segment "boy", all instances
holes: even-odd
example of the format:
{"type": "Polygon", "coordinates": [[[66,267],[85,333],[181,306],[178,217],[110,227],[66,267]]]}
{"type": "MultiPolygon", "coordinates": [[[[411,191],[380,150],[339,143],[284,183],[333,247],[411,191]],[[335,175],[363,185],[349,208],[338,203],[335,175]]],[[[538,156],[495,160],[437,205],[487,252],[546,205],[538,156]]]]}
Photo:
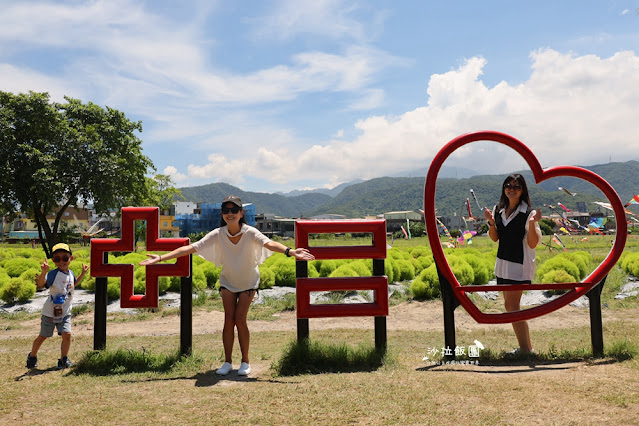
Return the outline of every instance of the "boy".
{"type": "Polygon", "coordinates": [[[74,286],[79,284],[90,266],[82,264],[82,272],[77,279],[69,268],[70,262],[74,259],[68,245],[63,243],[55,244],[52,250],[52,259],[57,268],[49,272],[49,265],[46,259],[41,266],[42,271],[37,280],[38,291],[44,287],[49,288],[49,294],[42,309],[41,326],[40,334],[34,340],[31,351],[28,355],[26,367],[31,369],[37,367],[37,352],[44,341],[53,335],[54,328],[58,329],[58,334],[62,336],[61,351],[61,357],[58,361],[57,369],[64,369],[73,365],[68,357],[71,341],[71,312],[74,286]]]}

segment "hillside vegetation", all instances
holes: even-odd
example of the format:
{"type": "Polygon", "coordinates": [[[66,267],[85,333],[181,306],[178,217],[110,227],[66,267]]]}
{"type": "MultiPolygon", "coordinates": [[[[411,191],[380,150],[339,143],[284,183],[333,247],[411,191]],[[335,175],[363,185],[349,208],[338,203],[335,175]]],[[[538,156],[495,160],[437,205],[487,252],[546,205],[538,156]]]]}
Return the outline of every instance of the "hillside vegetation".
{"type": "MultiPolygon", "coordinates": [[[[195,202],[219,202],[228,194],[238,194],[244,201],[255,204],[257,213],[270,213],[286,217],[305,217],[328,213],[341,214],[353,218],[379,214],[391,211],[414,210],[423,207],[425,177],[381,177],[344,187],[340,193],[333,197],[326,194],[312,193],[288,197],[280,194],[272,194],[243,191],[236,187],[222,183],[211,184],[195,187],[181,188],[182,193],[186,199],[195,202]]],[[[497,175],[480,175],[465,179],[441,178],[437,182],[436,204],[439,214],[447,216],[463,213],[467,215],[464,203],[469,197],[473,214],[478,213],[478,206],[471,197],[470,188],[474,190],[482,206],[490,207],[498,201],[501,185],[506,174],[497,175]]],[[[559,202],[572,210],[577,210],[577,202],[586,202],[589,211],[595,211],[600,208],[593,204],[594,201],[608,201],[598,189],[586,181],[570,177],[554,178],[535,185],[530,171],[521,171],[527,180],[533,204],[543,208],[544,203],[555,205],[559,202]],[[573,197],[557,188],[566,188],[577,195],[573,197]]],[[[621,200],[625,203],[634,195],[639,193],[639,162],[635,161],[619,162],[583,167],[601,176],[619,193],[621,200]]]]}

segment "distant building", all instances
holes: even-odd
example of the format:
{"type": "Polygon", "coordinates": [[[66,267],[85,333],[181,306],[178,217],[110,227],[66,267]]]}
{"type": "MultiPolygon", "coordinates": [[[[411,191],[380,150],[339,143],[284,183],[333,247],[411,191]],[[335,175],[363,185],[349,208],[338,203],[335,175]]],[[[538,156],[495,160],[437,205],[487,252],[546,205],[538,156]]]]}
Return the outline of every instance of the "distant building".
{"type": "MultiPolygon", "coordinates": [[[[219,227],[221,222],[221,203],[198,203],[196,207],[191,213],[177,214],[175,216],[176,225],[179,229],[179,236],[184,237],[193,234],[203,232],[208,232],[219,227]]],[[[243,204],[245,222],[250,226],[255,226],[255,207],[253,203],[243,204]]],[[[178,209],[176,205],[176,213],[178,209]]]]}
{"type": "Polygon", "coordinates": [[[275,235],[285,237],[294,237],[295,225],[295,219],[284,218],[270,214],[259,214],[255,216],[255,227],[265,235],[271,237],[275,235]]]}
{"type": "Polygon", "coordinates": [[[386,229],[387,233],[393,233],[401,230],[402,225],[406,229],[407,222],[423,222],[423,216],[420,212],[416,211],[397,211],[393,212],[388,212],[383,215],[386,222],[386,229]]]}
{"type": "Polygon", "coordinates": [[[197,208],[197,203],[191,202],[175,202],[174,205],[174,214],[177,215],[193,214],[194,212],[198,207],[197,208]]]}

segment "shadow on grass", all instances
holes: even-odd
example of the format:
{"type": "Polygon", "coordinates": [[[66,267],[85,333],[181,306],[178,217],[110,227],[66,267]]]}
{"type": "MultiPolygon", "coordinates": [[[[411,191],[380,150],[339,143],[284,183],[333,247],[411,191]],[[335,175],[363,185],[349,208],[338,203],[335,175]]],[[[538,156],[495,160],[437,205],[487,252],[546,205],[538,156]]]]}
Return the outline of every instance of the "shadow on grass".
{"type": "Polygon", "coordinates": [[[575,368],[575,363],[584,363],[592,365],[604,365],[627,361],[635,358],[639,352],[637,345],[628,340],[614,341],[604,352],[603,356],[595,356],[589,351],[585,349],[557,351],[552,345],[547,352],[533,353],[512,353],[504,352],[494,353],[488,349],[483,351],[480,357],[471,359],[464,357],[453,360],[440,360],[428,366],[416,369],[420,371],[447,371],[453,369],[457,371],[464,371],[480,373],[513,373],[568,369],[575,368]],[[463,366],[464,370],[458,370],[456,366],[463,366]],[[473,369],[465,369],[467,363],[473,369]],[[480,367],[497,367],[493,369],[486,369],[480,367]]]}
{"type": "Polygon", "coordinates": [[[305,374],[339,373],[352,372],[372,372],[391,362],[387,351],[377,349],[373,347],[361,347],[354,348],[344,344],[334,345],[305,339],[299,342],[297,340],[290,342],[284,351],[280,359],[273,364],[272,368],[274,376],[291,376],[305,374]]]}
{"type": "MultiPolygon", "coordinates": [[[[239,376],[237,370],[233,370],[226,376],[216,375],[215,370],[193,373],[203,368],[204,360],[198,355],[183,356],[178,353],[168,355],[151,353],[145,350],[140,351],[120,349],[115,351],[108,350],[87,352],[83,356],[68,373],[75,375],[104,376],[127,376],[133,374],[142,374],[142,376],[123,377],[123,382],[158,381],[189,380],[195,380],[195,387],[205,387],[214,386],[221,382],[255,382],[264,380],[255,377],[239,376]]],[[[277,382],[277,379],[270,378],[267,382],[277,382]]],[[[24,377],[15,379],[19,380],[24,377]]]]}
{"type": "Polygon", "coordinates": [[[15,381],[19,381],[24,379],[28,377],[40,376],[41,375],[53,372],[60,371],[55,367],[49,367],[51,368],[45,369],[35,368],[31,369],[20,375],[15,378],[15,381]]]}
{"type": "Polygon", "coordinates": [[[192,357],[186,357],[182,356],[178,353],[168,355],[160,354],[153,354],[144,350],[140,351],[119,349],[116,351],[110,351],[106,350],[89,352],[84,354],[82,358],[77,362],[71,373],[77,375],[106,376],[148,372],[161,373],[168,373],[176,370],[180,370],[184,369],[186,364],[199,362],[192,357]]]}

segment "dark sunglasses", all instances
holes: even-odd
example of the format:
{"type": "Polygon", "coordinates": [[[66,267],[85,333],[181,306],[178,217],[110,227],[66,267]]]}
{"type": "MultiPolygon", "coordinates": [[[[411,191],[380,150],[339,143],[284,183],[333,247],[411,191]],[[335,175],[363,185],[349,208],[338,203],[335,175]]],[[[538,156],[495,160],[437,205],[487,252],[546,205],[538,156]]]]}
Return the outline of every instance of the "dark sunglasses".
{"type": "Polygon", "coordinates": [[[236,214],[240,212],[242,208],[238,207],[222,207],[221,210],[223,214],[226,214],[231,213],[236,214]]]}
{"type": "Polygon", "coordinates": [[[504,188],[508,189],[521,190],[522,190],[522,186],[518,184],[505,183],[504,188]]]}
{"type": "Polygon", "coordinates": [[[55,256],[51,259],[56,263],[62,261],[67,262],[70,258],[69,256],[65,255],[61,257],[59,256],[55,256]]]}

